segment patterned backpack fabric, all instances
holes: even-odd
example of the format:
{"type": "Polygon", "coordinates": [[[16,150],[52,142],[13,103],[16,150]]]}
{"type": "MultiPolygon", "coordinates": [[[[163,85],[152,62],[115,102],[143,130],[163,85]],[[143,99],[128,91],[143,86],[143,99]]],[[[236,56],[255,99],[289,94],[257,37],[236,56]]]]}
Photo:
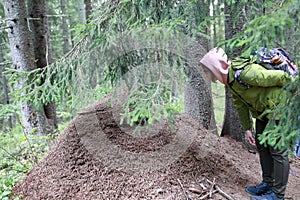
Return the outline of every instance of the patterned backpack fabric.
{"type": "Polygon", "coordinates": [[[281,70],[286,72],[290,74],[293,77],[297,76],[298,72],[298,68],[289,57],[286,52],[282,49],[281,48],[269,49],[265,48],[261,48],[255,52],[253,56],[255,56],[256,60],[256,63],[260,64],[266,68],[267,69],[277,70],[281,70]]]}
{"type": "MultiPolygon", "coordinates": [[[[285,51],[283,49],[279,48],[269,49],[262,47],[250,55],[251,59],[250,59],[251,61],[254,56],[254,63],[260,64],[260,65],[269,70],[281,70],[286,72],[293,77],[296,77],[298,74],[298,68],[289,57],[285,51]]],[[[239,83],[243,85],[247,88],[250,88],[251,86],[241,80],[240,75],[242,72],[244,68],[239,68],[241,69],[235,70],[235,80],[239,83]]]]}

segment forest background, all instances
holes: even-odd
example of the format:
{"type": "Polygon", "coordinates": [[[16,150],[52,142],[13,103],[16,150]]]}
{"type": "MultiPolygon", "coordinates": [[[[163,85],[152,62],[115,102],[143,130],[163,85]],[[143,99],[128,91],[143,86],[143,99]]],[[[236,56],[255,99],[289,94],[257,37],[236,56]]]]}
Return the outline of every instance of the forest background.
{"type": "MultiPolygon", "coordinates": [[[[213,0],[168,1],[160,0],[127,0],[105,1],[95,0],[61,1],[27,0],[16,1],[2,0],[0,4],[0,155],[0,199],[5,199],[11,194],[13,185],[25,176],[28,171],[46,154],[54,140],[70,121],[81,109],[115,91],[123,80],[130,91],[123,105],[124,115],[122,119],[131,124],[151,123],[163,119],[173,120],[176,114],[186,112],[201,123],[204,127],[221,136],[228,135],[237,141],[242,141],[241,127],[237,117],[228,91],[221,85],[208,82],[197,64],[202,55],[212,47],[220,46],[226,49],[230,58],[241,54],[248,55],[255,49],[262,46],[271,47],[280,47],[286,50],[299,67],[300,63],[299,45],[300,41],[300,2],[296,0],[281,1],[275,0],[261,0],[257,1],[213,0]],[[161,44],[160,48],[139,48],[143,45],[148,46],[152,42],[161,44]],[[128,51],[120,52],[119,47],[129,45],[128,51]],[[174,50],[170,43],[178,45],[174,50]],[[143,74],[149,75],[146,82],[143,74]],[[138,84],[132,83],[131,80],[138,80],[138,84]],[[132,41],[136,42],[134,47],[130,46],[132,41]],[[152,40],[145,40],[144,34],[152,40]],[[132,74],[133,69],[137,69],[137,73],[132,74]],[[133,40],[138,36],[140,41],[133,40]]],[[[278,112],[285,116],[279,125],[271,130],[275,133],[272,137],[265,135],[264,140],[271,143],[281,137],[279,146],[287,146],[294,142],[300,125],[299,112],[300,105],[299,96],[300,86],[298,77],[294,82],[288,85],[288,100],[284,106],[278,107],[278,112]]]]}

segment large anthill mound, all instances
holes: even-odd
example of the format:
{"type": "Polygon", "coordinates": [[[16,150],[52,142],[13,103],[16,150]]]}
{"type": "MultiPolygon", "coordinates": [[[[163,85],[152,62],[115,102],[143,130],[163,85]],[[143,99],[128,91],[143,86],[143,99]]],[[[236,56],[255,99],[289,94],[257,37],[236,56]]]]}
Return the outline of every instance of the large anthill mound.
{"type": "MultiPolygon", "coordinates": [[[[15,187],[15,194],[30,200],[53,199],[57,200],[84,199],[174,199],[199,199],[204,196],[212,196],[211,199],[226,199],[224,194],[212,187],[210,181],[215,183],[224,192],[237,200],[249,199],[249,195],[244,192],[245,186],[260,182],[260,172],[257,155],[249,153],[241,144],[227,138],[220,138],[208,132],[184,114],[178,117],[173,131],[170,130],[170,126],[165,122],[158,123],[151,128],[142,130],[143,134],[135,135],[129,134],[132,128],[116,124],[116,110],[109,105],[105,99],[88,108],[74,119],[63,132],[47,156],[35,167],[31,170],[26,178],[15,187]],[[120,149],[118,156],[128,156],[132,155],[141,159],[144,164],[139,167],[129,164],[137,161],[125,157],[121,158],[110,157],[116,149],[120,149]],[[158,161],[153,163],[153,157],[147,155],[155,155],[156,151],[162,153],[158,161]],[[192,142],[185,140],[182,146],[180,142],[184,133],[188,139],[193,134],[192,142]],[[164,152],[163,149],[172,151],[172,146],[177,146],[176,153],[164,152]],[[120,159],[122,163],[113,161],[120,159]],[[147,135],[151,130],[153,134],[147,135]]],[[[294,160],[292,168],[295,175],[291,176],[288,191],[288,196],[300,200],[300,193],[297,188],[300,184],[300,176],[299,160],[294,160]]]]}

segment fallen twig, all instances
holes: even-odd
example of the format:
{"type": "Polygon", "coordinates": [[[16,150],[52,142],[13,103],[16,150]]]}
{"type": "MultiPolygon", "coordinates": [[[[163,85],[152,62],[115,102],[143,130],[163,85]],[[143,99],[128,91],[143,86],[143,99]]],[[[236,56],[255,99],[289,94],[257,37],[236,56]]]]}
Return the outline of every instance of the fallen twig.
{"type": "Polygon", "coordinates": [[[199,198],[199,200],[201,200],[205,199],[210,196],[210,195],[218,192],[218,190],[212,190],[214,191],[210,192],[199,198]]]}
{"type": "Polygon", "coordinates": [[[119,197],[125,185],[125,178],[122,183],[120,185],[118,190],[119,190],[115,197],[116,200],[120,198],[119,197]]]}
{"type": "Polygon", "coordinates": [[[212,193],[215,187],[215,179],[214,177],[213,182],[209,182],[211,185],[209,196],[211,199],[212,197],[212,193]]]}
{"type": "Polygon", "coordinates": [[[183,186],[179,179],[177,179],[178,183],[179,183],[184,194],[186,198],[186,200],[192,200],[188,195],[183,186]]]}
{"type": "Polygon", "coordinates": [[[217,193],[218,192],[224,197],[229,200],[234,200],[231,196],[227,194],[222,190],[221,189],[218,185],[214,184],[216,183],[211,181],[207,179],[206,179],[208,183],[213,184],[215,189],[216,189],[217,193]]]}
{"type": "Polygon", "coordinates": [[[191,187],[187,189],[189,190],[189,191],[193,193],[200,194],[204,193],[200,190],[194,187],[191,187]]]}
{"type": "Polygon", "coordinates": [[[195,180],[196,183],[201,186],[202,189],[205,190],[207,189],[203,183],[202,182],[206,179],[204,178],[203,178],[199,181],[195,180]]]}

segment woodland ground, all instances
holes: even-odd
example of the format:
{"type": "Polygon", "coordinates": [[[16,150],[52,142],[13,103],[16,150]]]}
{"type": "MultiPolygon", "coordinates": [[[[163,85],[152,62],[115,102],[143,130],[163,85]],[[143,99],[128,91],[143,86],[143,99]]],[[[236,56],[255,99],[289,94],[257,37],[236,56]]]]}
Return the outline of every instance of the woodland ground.
{"type": "MultiPolygon", "coordinates": [[[[15,194],[25,199],[31,200],[52,199],[58,200],[85,199],[93,199],[97,200],[112,199],[172,199],[176,200],[187,199],[201,199],[205,194],[210,194],[211,186],[207,179],[213,182],[223,191],[236,200],[243,200],[250,199],[249,195],[245,193],[245,186],[260,183],[260,168],[257,154],[250,153],[243,144],[226,137],[219,137],[209,132],[184,115],[178,116],[173,134],[167,125],[162,123],[152,127],[154,129],[159,127],[158,132],[150,137],[134,137],[128,133],[130,128],[121,128],[117,125],[115,116],[117,111],[110,107],[106,99],[99,102],[88,108],[76,117],[72,121],[61,134],[47,156],[30,171],[25,179],[17,184],[14,189],[15,194]],[[158,151],[166,145],[170,144],[180,131],[189,134],[193,133],[197,136],[178,159],[168,165],[142,173],[131,173],[107,166],[100,158],[105,158],[107,153],[97,145],[97,139],[102,140],[94,133],[98,131],[102,132],[111,143],[124,151],[140,154],[158,151]],[[96,122],[92,123],[94,116],[98,116],[96,122]]],[[[286,199],[300,200],[300,158],[291,158],[291,171],[286,195],[286,199]]],[[[219,191],[211,195],[211,199],[219,200],[226,199],[219,191]]]]}

